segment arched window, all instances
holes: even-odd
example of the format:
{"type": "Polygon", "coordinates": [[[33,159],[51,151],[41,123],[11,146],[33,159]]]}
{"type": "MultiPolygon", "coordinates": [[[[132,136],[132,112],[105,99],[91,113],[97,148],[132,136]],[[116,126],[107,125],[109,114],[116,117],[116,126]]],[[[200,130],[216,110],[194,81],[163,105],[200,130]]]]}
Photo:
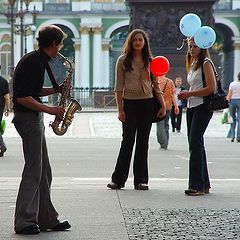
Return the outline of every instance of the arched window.
{"type": "Polygon", "coordinates": [[[113,87],[115,84],[115,67],[117,59],[121,53],[122,51],[123,45],[127,37],[128,33],[128,26],[124,26],[115,30],[111,35],[111,39],[110,43],[111,47],[110,52],[110,87],[113,87]]]}
{"type": "Polygon", "coordinates": [[[1,71],[0,69],[1,76],[6,77],[4,78],[9,78],[10,74],[11,58],[10,59],[11,55],[11,49],[10,44],[6,43],[6,44],[1,45],[0,50],[0,59],[1,71]]]}

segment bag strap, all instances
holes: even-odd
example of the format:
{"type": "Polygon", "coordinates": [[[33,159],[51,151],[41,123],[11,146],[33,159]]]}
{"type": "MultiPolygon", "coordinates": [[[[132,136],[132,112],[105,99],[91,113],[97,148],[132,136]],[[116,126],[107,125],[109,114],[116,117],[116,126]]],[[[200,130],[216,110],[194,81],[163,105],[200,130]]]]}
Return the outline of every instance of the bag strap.
{"type": "Polygon", "coordinates": [[[219,78],[219,76],[213,63],[212,60],[211,60],[207,58],[205,59],[204,60],[204,61],[202,65],[202,77],[203,87],[206,87],[205,74],[204,76],[203,66],[204,62],[209,61],[211,64],[215,75],[217,86],[217,91],[220,92],[224,93],[223,89],[222,88],[221,82],[219,78]]]}
{"type": "Polygon", "coordinates": [[[46,68],[47,72],[53,87],[55,91],[55,92],[59,92],[59,85],[58,85],[51,69],[49,64],[47,60],[45,58],[44,63],[44,64],[46,68]]]}
{"type": "Polygon", "coordinates": [[[211,59],[207,58],[205,58],[202,65],[202,77],[203,87],[206,87],[205,75],[204,74],[203,67],[204,63],[208,61],[208,63],[209,61],[213,69],[216,81],[218,82],[216,83],[220,82],[219,76],[217,72],[214,64],[211,59]]]}

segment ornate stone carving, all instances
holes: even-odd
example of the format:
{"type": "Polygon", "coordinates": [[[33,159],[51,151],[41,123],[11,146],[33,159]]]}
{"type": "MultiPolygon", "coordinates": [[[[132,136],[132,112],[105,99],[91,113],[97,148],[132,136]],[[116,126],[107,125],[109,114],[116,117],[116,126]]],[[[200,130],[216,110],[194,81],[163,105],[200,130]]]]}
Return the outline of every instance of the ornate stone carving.
{"type": "Polygon", "coordinates": [[[76,51],[80,51],[81,44],[79,43],[74,43],[75,52],[76,51]]]}
{"type": "Polygon", "coordinates": [[[110,49],[110,45],[107,43],[102,43],[102,50],[104,51],[108,51],[110,49]]]}
{"type": "Polygon", "coordinates": [[[81,34],[88,34],[91,29],[88,27],[80,27],[79,32],[80,30],[81,34]]]}
{"type": "Polygon", "coordinates": [[[189,11],[184,10],[178,6],[164,6],[142,7],[138,6],[135,10],[135,16],[134,18],[135,22],[131,28],[140,28],[145,30],[149,34],[151,45],[154,48],[158,47],[159,48],[169,48],[176,49],[182,43],[182,39],[186,37],[181,34],[179,28],[179,23],[181,18],[188,12],[195,12],[203,21],[204,25],[210,22],[210,17],[208,13],[208,8],[203,6],[202,9],[195,10],[190,8],[189,11]]]}
{"type": "Polygon", "coordinates": [[[236,50],[240,50],[240,43],[234,43],[234,49],[236,50]]]}
{"type": "Polygon", "coordinates": [[[103,29],[102,27],[95,27],[91,28],[91,29],[94,34],[101,34],[101,33],[103,29]]]}
{"type": "Polygon", "coordinates": [[[202,25],[206,25],[211,26],[213,23],[212,6],[215,0],[171,0],[173,1],[165,0],[125,0],[130,8],[130,30],[137,28],[141,28],[147,32],[149,36],[151,48],[154,55],[165,55],[169,59],[171,67],[168,75],[171,79],[177,76],[181,76],[184,80],[186,78],[185,73],[185,66],[184,62],[185,60],[186,46],[179,51],[176,49],[181,46],[182,42],[186,37],[179,31],[179,22],[184,15],[188,13],[195,13],[202,19],[202,25]]]}

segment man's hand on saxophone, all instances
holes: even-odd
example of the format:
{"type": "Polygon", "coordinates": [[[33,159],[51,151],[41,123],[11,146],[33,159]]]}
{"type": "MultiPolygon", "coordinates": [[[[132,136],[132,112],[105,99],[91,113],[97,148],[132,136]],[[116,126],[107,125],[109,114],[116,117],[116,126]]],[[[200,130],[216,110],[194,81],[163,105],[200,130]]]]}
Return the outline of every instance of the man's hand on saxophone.
{"type": "Polygon", "coordinates": [[[55,106],[57,107],[50,107],[49,106],[50,110],[48,113],[52,115],[55,115],[59,120],[63,120],[63,118],[65,113],[65,109],[64,108],[60,106],[55,106]]]}

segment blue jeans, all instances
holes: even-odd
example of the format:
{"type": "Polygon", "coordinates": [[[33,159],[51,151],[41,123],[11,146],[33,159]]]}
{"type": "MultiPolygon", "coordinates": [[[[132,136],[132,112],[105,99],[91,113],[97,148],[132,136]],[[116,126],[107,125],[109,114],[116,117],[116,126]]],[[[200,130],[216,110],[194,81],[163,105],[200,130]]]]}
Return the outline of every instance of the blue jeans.
{"type": "Polygon", "coordinates": [[[228,137],[234,139],[236,136],[237,140],[240,140],[240,99],[231,99],[229,108],[230,114],[231,115],[233,119],[233,123],[231,123],[231,127],[228,134],[228,137]],[[237,130],[236,132],[236,128],[237,126],[237,130]]]}
{"type": "Polygon", "coordinates": [[[165,118],[161,121],[157,122],[156,124],[157,132],[156,130],[157,139],[158,143],[164,148],[168,146],[169,140],[169,122],[170,114],[170,110],[168,110],[167,109],[165,118]]]}
{"type": "Polygon", "coordinates": [[[174,111],[175,107],[173,106],[171,110],[170,117],[171,115],[171,122],[173,132],[176,128],[177,131],[180,131],[181,130],[182,114],[183,108],[182,106],[178,106],[179,110],[179,114],[177,116],[174,111]]]}
{"type": "Polygon", "coordinates": [[[207,112],[204,108],[203,104],[196,107],[187,109],[186,118],[187,116],[187,128],[189,147],[190,156],[189,163],[189,188],[196,189],[194,190],[202,191],[206,188],[210,188],[210,184],[207,166],[206,154],[204,144],[204,140],[203,136],[213,114],[212,112],[207,112]]]}

